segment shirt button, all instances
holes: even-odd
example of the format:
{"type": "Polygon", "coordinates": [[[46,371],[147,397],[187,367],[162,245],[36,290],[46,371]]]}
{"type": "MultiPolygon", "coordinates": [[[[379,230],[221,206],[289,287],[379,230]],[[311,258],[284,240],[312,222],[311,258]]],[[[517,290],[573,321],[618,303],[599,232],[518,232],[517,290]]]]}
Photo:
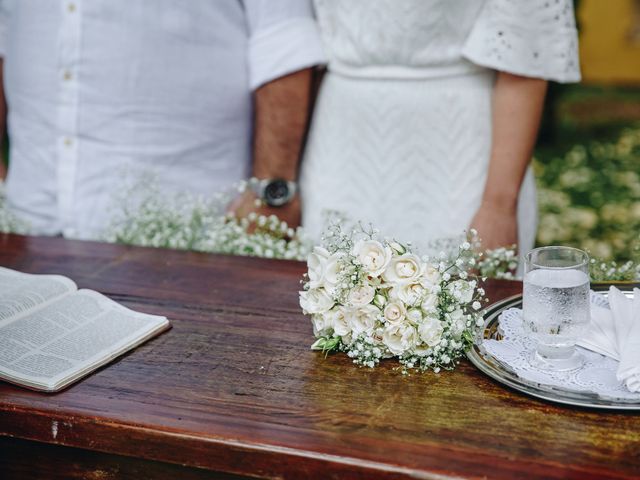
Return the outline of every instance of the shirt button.
{"type": "Polygon", "coordinates": [[[72,74],[70,70],[65,70],[63,74],[63,79],[66,81],[68,81],[72,79],[72,74]]]}
{"type": "Polygon", "coordinates": [[[67,7],[68,12],[71,13],[75,12],[76,10],[76,5],[73,3],[69,3],[67,7]]]}
{"type": "Polygon", "coordinates": [[[68,137],[65,137],[64,140],[64,145],[68,147],[70,147],[73,143],[73,142],[72,138],[68,137]]]}

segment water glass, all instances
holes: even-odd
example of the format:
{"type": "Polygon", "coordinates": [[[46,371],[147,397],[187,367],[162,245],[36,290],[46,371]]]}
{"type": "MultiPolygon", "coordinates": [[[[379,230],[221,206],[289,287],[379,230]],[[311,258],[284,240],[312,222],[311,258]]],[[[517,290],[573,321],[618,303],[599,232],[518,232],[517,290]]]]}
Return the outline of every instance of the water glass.
{"type": "Polygon", "coordinates": [[[525,271],[523,287],[523,312],[525,328],[535,341],[536,347],[529,356],[532,365],[546,370],[565,371],[580,367],[584,360],[575,348],[576,341],[584,332],[590,321],[590,300],[589,259],[588,254],[575,248],[556,246],[536,248],[525,256],[525,271]]]}

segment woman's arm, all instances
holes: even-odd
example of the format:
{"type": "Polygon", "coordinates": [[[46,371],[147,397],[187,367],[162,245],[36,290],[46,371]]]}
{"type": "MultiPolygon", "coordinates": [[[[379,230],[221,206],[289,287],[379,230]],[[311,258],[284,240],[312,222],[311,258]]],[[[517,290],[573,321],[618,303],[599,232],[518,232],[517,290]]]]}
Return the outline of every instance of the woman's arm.
{"type": "Polygon", "coordinates": [[[493,99],[493,122],[492,145],[489,169],[481,204],[471,223],[471,227],[476,229],[483,241],[483,249],[491,249],[517,243],[517,214],[518,196],[523,179],[530,161],[537,136],[547,85],[547,81],[498,72],[493,99]]]}

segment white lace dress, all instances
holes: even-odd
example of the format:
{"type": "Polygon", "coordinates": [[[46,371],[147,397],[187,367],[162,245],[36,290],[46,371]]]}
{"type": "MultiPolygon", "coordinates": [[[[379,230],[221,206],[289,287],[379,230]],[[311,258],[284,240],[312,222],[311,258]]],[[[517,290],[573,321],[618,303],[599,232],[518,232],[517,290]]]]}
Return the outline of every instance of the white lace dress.
{"type": "MultiPolygon", "coordinates": [[[[374,223],[383,234],[422,245],[439,238],[456,236],[466,229],[478,207],[485,184],[491,144],[491,100],[496,70],[565,82],[579,81],[576,33],[572,0],[315,0],[316,9],[329,62],[316,107],[301,173],[304,227],[317,239],[324,224],[324,211],[333,210],[346,213],[350,219],[374,223]]],[[[519,201],[519,241],[523,251],[534,245],[537,212],[533,176],[528,172],[519,201]]]]}

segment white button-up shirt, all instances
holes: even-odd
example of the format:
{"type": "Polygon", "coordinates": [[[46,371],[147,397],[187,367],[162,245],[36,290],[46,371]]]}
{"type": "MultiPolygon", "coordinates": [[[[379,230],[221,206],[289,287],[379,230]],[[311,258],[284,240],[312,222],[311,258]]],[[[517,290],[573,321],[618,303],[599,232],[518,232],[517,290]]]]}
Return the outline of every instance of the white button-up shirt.
{"type": "Polygon", "coordinates": [[[264,83],[291,72],[322,62],[321,46],[308,0],[0,0],[0,53],[4,58],[5,91],[9,107],[10,165],[7,181],[8,205],[38,233],[96,238],[110,221],[114,196],[123,183],[122,171],[153,171],[163,188],[208,194],[225,189],[246,176],[250,165],[252,121],[252,91],[264,83]]]}

